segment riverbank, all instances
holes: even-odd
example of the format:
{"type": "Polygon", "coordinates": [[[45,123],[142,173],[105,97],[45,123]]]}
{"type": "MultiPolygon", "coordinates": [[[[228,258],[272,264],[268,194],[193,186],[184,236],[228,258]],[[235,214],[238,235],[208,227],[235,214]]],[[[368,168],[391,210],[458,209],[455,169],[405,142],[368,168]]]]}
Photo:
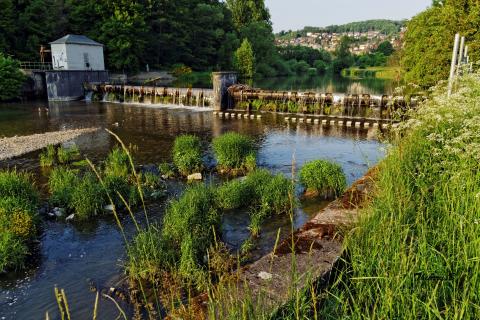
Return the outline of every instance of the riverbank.
{"type": "Polygon", "coordinates": [[[358,225],[347,237],[345,243],[348,256],[345,260],[346,266],[333,285],[322,293],[318,317],[324,319],[399,319],[423,319],[435,317],[446,319],[475,319],[480,317],[478,292],[480,292],[480,248],[478,244],[480,237],[480,181],[479,166],[480,126],[479,121],[480,75],[476,74],[459,79],[457,92],[448,99],[445,85],[439,85],[430,100],[412,115],[411,119],[402,125],[397,139],[385,160],[380,164],[375,196],[371,204],[365,211],[358,225]]]}
{"type": "Polygon", "coordinates": [[[77,129],[61,131],[50,132],[25,136],[19,136],[4,138],[0,139],[0,160],[4,160],[23,155],[24,154],[44,148],[49,145],[54,145],[67,142],[85,134],[92,133],[100,129],[98,128],[86,128],[82,129],[77,129]]]}
{"type": "Polygon", "coordinates": [[[346,69],[342,70],[342,76],[353,79],[359,79],[372,78],[385,80],[398,81],[402,78],[402,71],[400,67],[389,67],[368,67],[363,69],[358,67],[353,67],[346,69]]]}

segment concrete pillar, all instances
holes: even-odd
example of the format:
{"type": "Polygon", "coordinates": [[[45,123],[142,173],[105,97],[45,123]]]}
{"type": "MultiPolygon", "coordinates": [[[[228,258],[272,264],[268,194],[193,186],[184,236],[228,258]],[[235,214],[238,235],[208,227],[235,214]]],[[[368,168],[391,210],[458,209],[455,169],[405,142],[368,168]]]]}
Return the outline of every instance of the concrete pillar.
{"type": "Polygon", "coordinates": [[[213,72],[212,76],[214,95],[214,101],[213,106],[214,110],[221,111],[233,106],[233,99],[230,99],[227,89],[231,86],[237,83],[237,73],[233,72],[213,72]]]}

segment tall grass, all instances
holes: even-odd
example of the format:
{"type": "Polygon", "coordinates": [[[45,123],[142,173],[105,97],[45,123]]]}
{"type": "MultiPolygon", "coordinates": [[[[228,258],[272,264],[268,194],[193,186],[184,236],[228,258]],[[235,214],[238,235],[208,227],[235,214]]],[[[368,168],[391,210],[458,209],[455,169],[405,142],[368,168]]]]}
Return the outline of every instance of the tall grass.
{"type": "Polygon", "coordinates": [[[346,318],[351,319],[476,319],[480,318],[480,236],[480,115],[480,75],[464,77],[460,83],[458,93],[448,99],[444,93],[446,89],[443,85],[438,87],[432,99],[419,109],[402,128],[395,146],[381,164],[376,194],[370,207],[366,209],[362,219],[346,241],[348,267],[326,294],[321,304],[320,317],[326,319],[346,318]]]}
{"type": "Polygon", "coordinates": [[[312,192],[327,197],[337,197],[344,193],[347,184],[345,175],[341,166],[335,163],[324,160],[313,160],[315,161],[308,162],[302,167],[299,174],[300,182],[307,188],[307,192],[312,192]]]}
{"type": "Polygon", "coordinates": [[[0,171],[0,273],[8,271],[12,269],[22,269],[24,265],[29,252],[30,241],[36,236],[38,225],[37,211],[38,201],[38,193],[35,188],[31,175],[13,170],[7,170],[5,171],[0,171]]]}
{"type": "Polygon", "coordinates": [[[199,138],[195,136],[191,135],[181,135],[175,139],[173,150],[173,161],[180,174],[186,176],[193,173],[201,172],[203,168],[202,159],[201,143],[199,138]]]}
{"type": "Polygon", "coordinates": [[[250,137],[234,132],[229,132],[214,139],[212,143],[215,156],[221,170],[229,171],[234,170],[241,170],[250,171],[256,168],[256,158],[253,141],[250,137]]]}

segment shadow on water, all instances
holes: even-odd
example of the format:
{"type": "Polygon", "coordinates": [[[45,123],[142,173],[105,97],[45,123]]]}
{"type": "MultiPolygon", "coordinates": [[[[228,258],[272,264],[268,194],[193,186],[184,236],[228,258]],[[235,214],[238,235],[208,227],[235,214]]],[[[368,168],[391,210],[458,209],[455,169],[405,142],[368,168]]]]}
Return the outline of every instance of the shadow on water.
{"type": "MultiPolygon", "coordinates": [[[[77,102],[50,104],[43,102],[0,105],[0,136],[24,135],[71,128],[90,127],[110,128],[126,143],[137,146],[138,150],[134,156],[137,164],[157,164],[164,161],[170,161],[170,153],[175,137],[183,133],[195,134],[202,139],[208,159],[213,159],[209,145],[212,138],[229,131],[236,131],[253,136],[259,149],[259,165],[291,177],[292,163],[297,171],[306,161],[321,158],[328,158],[341,164],[347,174],[349,184],[361,177],[370,165],[375,164],[382,156],[382,145],[374,137],[373,129],[325,127],[310,124],[286,125],[280,115],[268,114],[261,120],[233,119],[221,119],[214,117],[211,112],[152,106],[148,107],[127,105],[77,102]]],[[[125,253],[123,240],[113,219],[107,217],[82,225],[51,221],[44,222],[39,247],[39,261],[25,272],[0,276],[0,319],[41,319],[48,309],[52,319],[57,315],[53,287],[57,286],[66,290],[72,311],[72,318],[82,319],[91,317],[95,294],[90,291],[92,284],[99,288],[117,286],[124,277],[123,268],[125,253]]],[[[229,212],[223,217],[222,238],[235,250],[248,236],[248,214],[244,211],[229,212]]],[[[116,142],[110,135],[103,130],[83,136],[75,141],[85,156],[97,162],[104,158],[116,142]]],[[[260,240],[254,256],[259,257],[272,249],[278,229],[284,234],[290,229],[289,217],[276,217],[263,228],[260,240]]],[[[0,168],[15,167],[35,172],[37,183],[45,192],[46,178],[38,167],[38,150],[19,158],[0,163],[0,168]]],[[[302,203],[295,213],[295,226],[299,227],[307,221],[326,204],[321,201],[309,201],[302,203]]],[[[117,311],[111,302],[102,299],[99,308],[99,319],[111,319],[117,317],[117,311]]],[[[150,211],[153,220],[161,221],[165,205],[164,201],[154,204],[150,211]]],[[[134,234],[134,226],[126,215],[123,219],[128,238],[134,234]]],[[[171,185],[172,196],[180,194],[184,185],[171,185]]]]}

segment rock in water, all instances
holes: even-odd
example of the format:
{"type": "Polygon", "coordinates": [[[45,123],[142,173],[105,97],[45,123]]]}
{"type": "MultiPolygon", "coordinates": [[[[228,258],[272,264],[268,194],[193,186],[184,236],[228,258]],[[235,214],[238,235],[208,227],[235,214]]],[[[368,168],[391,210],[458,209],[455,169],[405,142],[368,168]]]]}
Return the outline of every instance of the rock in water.
{"type": "Polygon", "coordinates": [[[190,175],[186,178],[190,181],[193,180],[202,180],[203,178],[201,173],[195,173],[190,175]]]}
{"type": "Polygon", "coordinates": [[[273,274],[269,273],[263,271],[259,273],[258,276],[260,278],[263,280],[268,280],[272,279],[272,275],[273,274]]]}

